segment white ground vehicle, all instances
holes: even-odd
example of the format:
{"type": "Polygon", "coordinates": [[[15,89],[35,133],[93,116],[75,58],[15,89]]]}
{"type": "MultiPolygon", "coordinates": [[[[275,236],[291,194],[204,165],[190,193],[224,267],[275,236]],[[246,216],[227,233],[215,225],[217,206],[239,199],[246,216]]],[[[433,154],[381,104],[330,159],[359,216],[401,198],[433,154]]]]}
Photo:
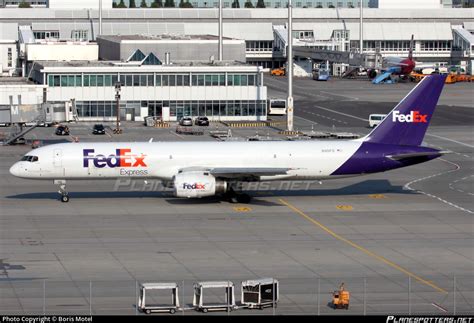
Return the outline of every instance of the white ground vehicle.
{"type": "Polygon", "coordinates": [[[370,114],[369,117],[369,127],[373,128],[377,126],[378,124],[382,122],[382,121],[386,116],[386,114],[370,114]]]}
{"type": "Polygon", "coordinates": [[[284,99],[269,99],[268,108],[269,109],[268,112],[269,115],[285,115],[286,113],[286,100],[284,99]]]}

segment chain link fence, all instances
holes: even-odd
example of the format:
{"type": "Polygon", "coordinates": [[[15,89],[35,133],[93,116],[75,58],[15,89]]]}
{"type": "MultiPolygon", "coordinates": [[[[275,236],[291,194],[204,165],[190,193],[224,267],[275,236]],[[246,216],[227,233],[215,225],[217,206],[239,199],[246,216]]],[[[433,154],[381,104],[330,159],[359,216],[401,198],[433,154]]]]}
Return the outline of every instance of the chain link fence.
{"type": "MultiPolygon", "coordinates": [[[[429,277],[422,282],[413,277],[400,276],[379,277],[323,278],[294,279],[274,277],[279,283],[279,299],[275,299],[275,306],[270,306],[262,310],[244,308],[241,302],[241,280],[231,280],[235,285],[235,299],[237,308],[232,311],[228,311],[226,315],[255,314],[269,315],[290,314],[325,315],[386,315],[390,314],[437,315],[465,315],[474,313],[474,281],[473,276],[429,277]],[[334,291],[338,290],[342,282],[346,291],[350,292],[349,309],[334,309],[332,305],[334,291]]],[[[109,314],[144,315],[137,307],[141,283],[168,281],[153,280],[141,281],[130,280],[118,281],[61,281],[42,279],[25,280],[19,279],[6,279],[0,282],[0,314],[17,314],[28,315],[55,314],[59,315],[74,314],[82,315],[97,314],[109,314]]],[[[175,315],[183,315],[198,314],[193,305],[194,287],[196,281],[173,281],[179,285],[178,295],[180,304],[175,315]]],[[[204,302],[226,304],[229,298],[225,294],[225,290],[209,289],[203,294],[204,302]]],[[[172,297],[171,292],[147,293],[147,302],[169,304],[172,297]]]]}

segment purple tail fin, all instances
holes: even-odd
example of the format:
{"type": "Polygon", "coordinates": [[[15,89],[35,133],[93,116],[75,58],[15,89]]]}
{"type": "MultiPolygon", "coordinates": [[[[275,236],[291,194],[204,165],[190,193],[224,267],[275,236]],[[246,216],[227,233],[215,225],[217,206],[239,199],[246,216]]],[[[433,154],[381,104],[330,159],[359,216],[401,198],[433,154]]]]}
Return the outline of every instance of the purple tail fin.
{"type": "Polygon", "coordinates": [[[443,88],[446,76],[434,74],[426,77],[418,84],[411,91],[386,117],[365,139],[366,143],[367,142],[402,145],[418,146],[421,144],[443,88]]]}

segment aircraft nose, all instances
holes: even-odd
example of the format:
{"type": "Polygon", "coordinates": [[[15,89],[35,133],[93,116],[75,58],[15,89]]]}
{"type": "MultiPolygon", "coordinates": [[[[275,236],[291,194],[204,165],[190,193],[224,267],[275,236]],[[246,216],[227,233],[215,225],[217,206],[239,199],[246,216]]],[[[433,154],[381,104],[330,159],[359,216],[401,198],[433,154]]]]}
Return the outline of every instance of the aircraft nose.
{"type": "Polygon", "coordinates": [[[14,164],[13,164],[10,169],[9,172],[14,176],[19,177],[21,176],[21,172],[19,163],[18,162],[14,164]]]}

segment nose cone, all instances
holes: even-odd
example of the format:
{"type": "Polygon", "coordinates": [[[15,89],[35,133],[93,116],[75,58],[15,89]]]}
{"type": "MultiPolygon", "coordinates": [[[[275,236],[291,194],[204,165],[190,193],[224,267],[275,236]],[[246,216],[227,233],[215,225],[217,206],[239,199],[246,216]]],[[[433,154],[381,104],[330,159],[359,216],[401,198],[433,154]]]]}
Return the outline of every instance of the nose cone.
{"type": "Polygon", "coordinates": [[[21,171],[19,163],[18,162],[11,166],[11,167],[9,171],[12,175],[17,177],[21,177],[21,171]]]}

